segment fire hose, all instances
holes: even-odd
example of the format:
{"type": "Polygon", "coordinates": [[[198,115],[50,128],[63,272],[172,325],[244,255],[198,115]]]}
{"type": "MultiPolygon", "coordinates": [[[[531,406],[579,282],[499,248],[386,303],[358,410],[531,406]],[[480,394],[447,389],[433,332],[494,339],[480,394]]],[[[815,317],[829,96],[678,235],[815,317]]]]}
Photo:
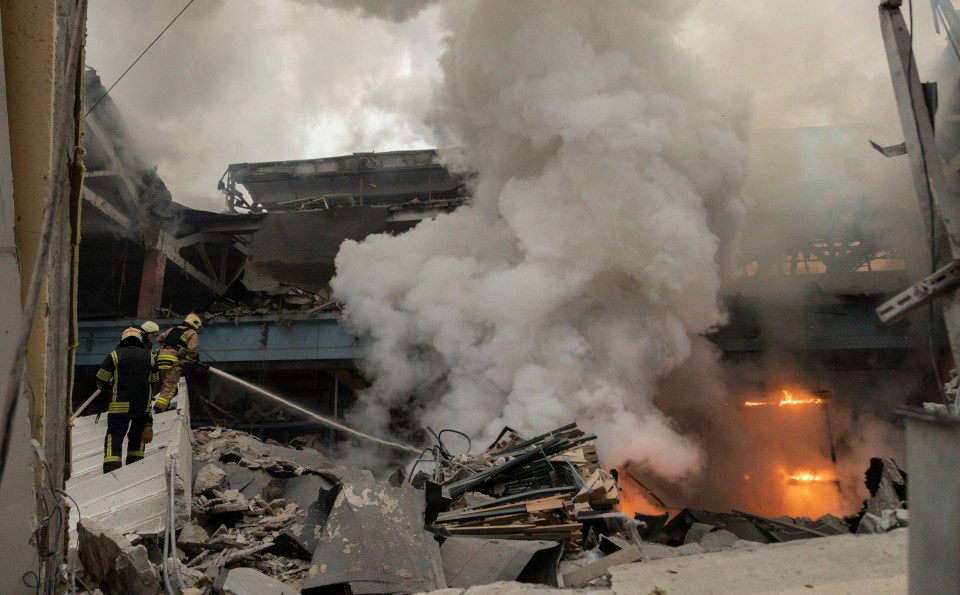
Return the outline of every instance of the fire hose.
{"type": "Polygon", "coordinates": [[[90,396],[86,401],[84,401],[71,417],[71,421],[74,421],[85,409],[88,406],[92,403],[101,392],[101,390],[97,389],[90,396]]]}
{"type": "Polygon", "coordinates": [[[206,367],[212,372],[220,376],[266,396],[290,408],[315,419],[323,424],[340,430],[358,437],[399,450],[420,454],[421,450],[411,446],[370,435],[320,415],[285,399],[249,382],[218,369],[207,365],[206,367]]]}

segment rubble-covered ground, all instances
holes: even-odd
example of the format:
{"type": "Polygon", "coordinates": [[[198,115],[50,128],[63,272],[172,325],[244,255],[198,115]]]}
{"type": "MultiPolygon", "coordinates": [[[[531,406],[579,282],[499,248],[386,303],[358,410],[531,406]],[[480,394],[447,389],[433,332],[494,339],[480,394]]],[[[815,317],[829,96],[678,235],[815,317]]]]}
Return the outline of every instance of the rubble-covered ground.
{"type": "Polygon", "coordinates": [[[526,440],[506,427],[496,442],[483,452],[454,455],[440,441],[417,462],[381,481],[369,471],[338,466],[316,450],[261,442],[246,433],[222,428],[203,428],[193,431],[192,515],[178,525],[171,556],[163,562],[164,535],[120,535],[91,521],[81,521],[78,551],[83,567],[76,584],[108,593],[413,593],[450,589],[447,593],[511,593],[565,587],[567,592],[736,592],[804,588],[814,585],[867,585],[871,579],[905,577],[905,530],[871,538],[850,533],[880,533],[906,524],[905,475],[890,459],[873,459],[866,475],[870,496],[859,513],[843,519],[827,515],[818,519],[761,516],[743,511],[722,513],[688,509],[669,514],[628,516],[618,511],[620,492],[615,473],[606,470],[597,457],[594,439],[572,424],[526,440]]]}

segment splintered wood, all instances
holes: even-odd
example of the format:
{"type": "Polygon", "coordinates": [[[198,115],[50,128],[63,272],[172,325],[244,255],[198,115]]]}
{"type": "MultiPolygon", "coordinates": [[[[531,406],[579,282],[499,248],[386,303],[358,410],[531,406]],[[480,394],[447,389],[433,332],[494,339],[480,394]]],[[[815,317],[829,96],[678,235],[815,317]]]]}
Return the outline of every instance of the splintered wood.
{"type": "Polygon", "coordinates": [[[439,515],[434,524],[452,535],[474,535],[491,537],[553,539],[563,542],[566,553],[574,553],[580,551],[584,517],[610,511],[619,501],[619,489],[615,480],[600,466],[594,442],[596,436],[586,436],[574,423],[533,439],[525,440],[507,429],[491,448],[479,455],[460,455],[445,468],[441,460],[434,477],[458,497],[449,511],[439,515]]]}

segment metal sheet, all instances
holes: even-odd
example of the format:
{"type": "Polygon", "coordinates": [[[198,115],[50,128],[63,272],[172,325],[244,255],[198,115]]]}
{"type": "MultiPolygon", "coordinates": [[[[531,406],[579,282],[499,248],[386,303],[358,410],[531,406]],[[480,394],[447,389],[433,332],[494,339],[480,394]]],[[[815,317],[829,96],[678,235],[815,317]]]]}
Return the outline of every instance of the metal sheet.
{"type": "Polygon", "coordinates": [[[182,486],[189,486],[184,493],[176,493],[177,517],[189,517],[192,479],[192,450],[190,438],[188,397],[186,382],[181,380],[175,402],[176,407],[153,417],[157,431],[153,442],[147,446],[144,459],[107,474],[102,473],[102,447],[107,423],[94,423],[95,416],[79,417],[71,435],[74,475],[67,483],[66,490],[80,508],[70,507],[71,544],[76,541],[76,523],[80,516],[94,519],[104,527],[114,529],[121,533],[144,532],[159,533],[165,525],[168,493],[167,488],[168,462],[171,456],[177,459],[177,475],[182,486]]]}
{"type": "Polygon", "coordinates": [[[563,551],[562,543],[554,541],[535,540],[531,541],[519,540],[454,537],[446,540],[441,547],[444,573],[448,587],[466,588],[502,581],[513,581],[557,586],[557,570],[563,551]]]}
{"type": "Polygon", "coordinates": [[[345,477],[311,564],[311,568],[302,590],[303,594],[350,593],[356,594],[428,592],[446,587],[439,547],[433,536],[423,529],[425,503],[424,492],[408,487],[396,488],[377,483],[368,472],[345,477]]]}
{"type": "Polygon", "coordinates": [[[341,244],[346,240],[363,240],[367,235],[385,232],[388,212],[386,208],[364,207],[346,207],[325,210],[268,214],[263,219],[259,230],[253,235],[248,251],[243,283],[250,291],[285,292],[292,286],[316,292],[322,291],[334,274],[334,260],[341,244]]]}

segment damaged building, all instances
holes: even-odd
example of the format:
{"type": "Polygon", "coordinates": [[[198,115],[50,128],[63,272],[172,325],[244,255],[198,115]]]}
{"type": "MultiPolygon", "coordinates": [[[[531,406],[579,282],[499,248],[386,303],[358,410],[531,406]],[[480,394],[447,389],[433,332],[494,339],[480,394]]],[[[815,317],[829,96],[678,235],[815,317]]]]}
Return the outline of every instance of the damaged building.
{"type": "MultiPolygon", "coordinates": [[[[701,478],[665,477],[641,462],[603,460],[602,432],[577,419],[537,434],[504,425],[486,444],[455,427],[427,427],[417,415],[415,397],[386,411],[388,436],[352,425],[373,381],[363,375],[373,338],[351,329],[351,311],[330,289],[343,242],[404,234],[473,205],[478,174],[453,166],[455,149],[428,149],[363,153],[303,160],[229,164],[219,181],[210,180],[223,205],[216,213],[180,205],[127,130],[121,113],[94,68],[77,64],[59,102],[97,105],[59,133],[83,151],[49,168],[67,199],[56,223],[46,282],[73,300],[63,308],[47,295],[39,303],[44,337],[36,334],[22,393],[29,413],[16,428],[14,471],[0,477],[12,535],[38,549],[12,552],[18,575],[2,584],[11,592],[159,593],[407,593],[584,592],[740,592],[812,589],[931,592],[958,577],[948,562],[958,549],[950,485],[937,486],[937,463],[954,466],[958,382],[952,370],[958,339],[954,319],[955,259],[891,233],[871,216],[871,197],[831,158],[856,139],[843,126],[759,131],[751,139],[752,194],[776,197],[777,208],[750,211],[735,274],[719,290],[726,321],[702,337],[723,378],[655,377],[666,419],[691,406],[670,393],[687,384],[724,384],[731,395],[722,415],[676,415],[678,427],[726,456],[705,459],[701,478]],[[99,367],[125,329],[151,319],[165,330],[194,312],[203,322],[199,365],[185,372],[169,410],[155,410],[151,441],[143,458],[102,474],[105,422],[93,401],[99,367]],[[871,444],[844,430],[858,423],[885,431],[898,458],[863,453],[871,444]],[[852,192],[860,206],[842,217],[818,204],[852,192]],[[784,203],[795,223],[783,226],[784,203]]],[[[957,99],[921,85],[904,45],[904,18],[896,1],[879,8],[899,103],[906,86],[914,117],[903,110],[904,146],[875,147],[886,156],[910,155],[913,174],[928,170],[935,113],[947,181],[927,172],[917,190],[932,245],[952,249],[951,209],[940,203],[957,174],[957,99]]],[[[5,182],[12,171],[38,173],[0,153],[4,214],[13,215],[5,182]]],[[[954,7],[933,2],[952,42],[960,26],[954,7]]],[[[948,47],[940,68],[956,81],[956,42],[948,47]]],[[[60,31],[57,56],[74,55],[76,39],[60,31]]],[[[6,7],[0,14],[20,26],[27,16],[6,7]]],[[[25,108],[17,86],[9,113],[25,108]]],[[[10,145],[26,133],[12,125],[10,145]]],[[[65,32],[70,13],[56,14],[65,32]]]]}

